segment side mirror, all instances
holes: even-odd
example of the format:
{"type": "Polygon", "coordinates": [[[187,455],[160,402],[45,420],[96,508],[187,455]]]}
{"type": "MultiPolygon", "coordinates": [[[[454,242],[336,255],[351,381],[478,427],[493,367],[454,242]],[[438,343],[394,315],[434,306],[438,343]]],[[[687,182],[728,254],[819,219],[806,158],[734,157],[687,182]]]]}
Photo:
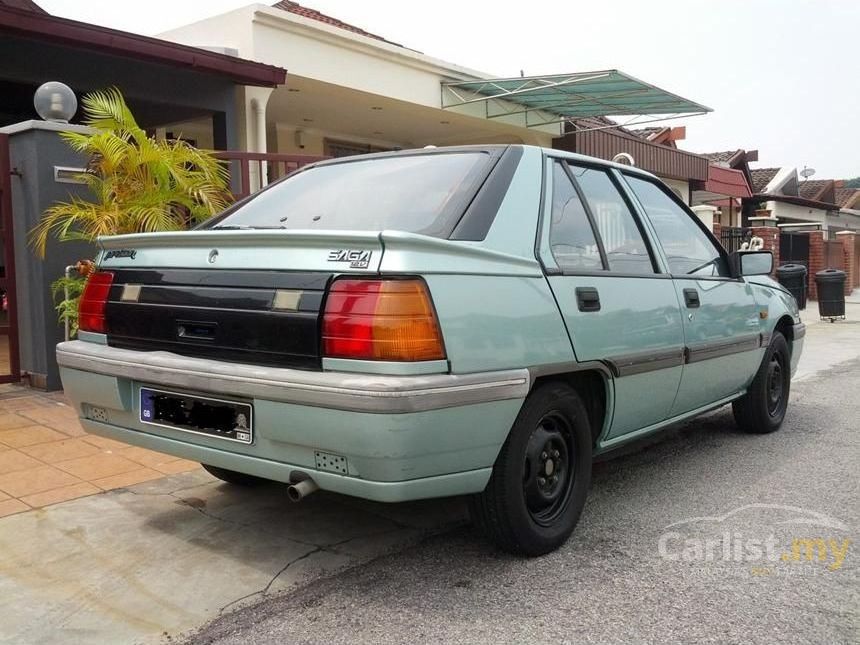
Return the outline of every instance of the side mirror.
{"type": "Polygon", "coordinates": [[[762,275],[769,275],[773,270],[773,255],[771,251],[738,251],[731,254],[730,259],[736,277],[762,275]]]}

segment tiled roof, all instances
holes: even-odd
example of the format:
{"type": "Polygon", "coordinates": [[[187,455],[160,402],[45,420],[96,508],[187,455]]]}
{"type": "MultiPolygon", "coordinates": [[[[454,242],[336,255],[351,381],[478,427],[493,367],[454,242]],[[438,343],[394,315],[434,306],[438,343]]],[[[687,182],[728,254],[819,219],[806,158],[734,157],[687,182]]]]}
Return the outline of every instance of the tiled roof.
{"type": "Polygon", "coordinates": [[[752,169],[751,173],[753,193],[758,194],[763,193],[766,187],[779,171],[779,168],[761,168],[759,169],[752,169]]]}
{"type": "Polygon", "coordinates": [[[839,205],[842,208],[860,209],[860,189],[848,188],[843,187],[835,189],[835,203],[839,205]]]}
{"type": "Polygon", "coordinates": [[[612,129],[640,138],[636,132],[628,128],[623,127],[607,117],[601,116],[593,116],[589,117],[582,117],[568,120],[568,122],[576,130],[612,129]]]}
{"type": "Polygon", "coordinates": [[[648,127],[633,129],[630,130],[633,134],[647,140],[654,135],[663,131],[667,128],[663,126],[661,127],[648,127]]]}
{"type": "Polygon", "coordinates": [[[700,153],[714,163],[727,163],[740,152],[743,152],[739,148],[734,150],[732,150],[709,153],[700,153]]]}
{"type": "Polygon", "coordinates": [[[31,0],[0,0],[0,7],[7,7],[26,10],[38,13],[46,14],[47,12],[34,2],[31,0]]]}
{"type": "Polygon", "coordinates": [[[388,40],[380,36],[366,31],[358,27],[322,13],[314,9],[303,6],[296,2],[289,0],[282,0],[272,5],[273,7],[279,9],[307,18],[314,20],[342,29],[367,37],[371,38],[401,47],[403,46],[388,40]]]}
{"type": "Polygon", "coordinates": [[[832,180],[823,179],[821,180],[809,180],[801,181],[798,185],[798,195],[806,199],[813,200],[817,200],[821,194],[832,182],[832,180]]]}

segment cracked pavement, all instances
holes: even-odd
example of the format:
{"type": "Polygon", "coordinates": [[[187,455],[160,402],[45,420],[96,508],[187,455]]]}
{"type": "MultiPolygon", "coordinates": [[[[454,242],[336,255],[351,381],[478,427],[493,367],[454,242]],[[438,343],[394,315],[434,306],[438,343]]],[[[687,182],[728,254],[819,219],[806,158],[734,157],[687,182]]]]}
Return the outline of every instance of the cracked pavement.
{"type": "Polygon", "coordinates": [[[320,492],[297,505],[290,502],[281,483],[244,490],[221,483],[204,472],[196,471],[1,519],[0,524],[0,643],[55,643],[61,633],[65,641],[77,643],[151,643],[190,630],[222,614],[315,579],[367,561],[464,522],[463,505],[447,500],[387,506],[320,492]]]}

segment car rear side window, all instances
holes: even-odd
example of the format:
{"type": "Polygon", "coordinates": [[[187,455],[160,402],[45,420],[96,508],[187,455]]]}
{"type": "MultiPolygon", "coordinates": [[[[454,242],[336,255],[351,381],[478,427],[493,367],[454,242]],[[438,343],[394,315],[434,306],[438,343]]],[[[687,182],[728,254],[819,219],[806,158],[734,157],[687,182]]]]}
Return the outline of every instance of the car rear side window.
{"type": "Polygon", "coordinates": [[[629,175],[624,176],[646,213],[653,226],[660,244],[667,258],[669,270],[673,275],[685,275],[729,277],[730,273],[726,262],[719,250],[687,212],[680,206],[657,184],[651,181],[629,175]]]}
{"type": "Polygon", "coordinates": [[[608,174],[604,170],[569,164],[570,169],[586,200],[596,225],[603,246],[610,271],[631,274],[654,274],[655,270],[648,246],[631,210],[608,174]]]}
{"type": "Polygon", "coordinates": [[[553,165],[553,178],[552,182],[553,196],[550,229],[550,245],[553,256],[562,270],[585,271],[603,270],[604,268],[596,238],[584,206],[576,189],[565,170],[562,162],[557,161],[553,165]]]}
{"type": "Polygon", "coordinates": [[[276,228],[314,230],[352,230],[369,231],[396,230],[447,238],[488,172],[491,159],[487,152],[471,152],[406,155],[372,158],[322,165],[293,175],[257,195],[225,217],[213,222],[211,228],[276,228]]]}

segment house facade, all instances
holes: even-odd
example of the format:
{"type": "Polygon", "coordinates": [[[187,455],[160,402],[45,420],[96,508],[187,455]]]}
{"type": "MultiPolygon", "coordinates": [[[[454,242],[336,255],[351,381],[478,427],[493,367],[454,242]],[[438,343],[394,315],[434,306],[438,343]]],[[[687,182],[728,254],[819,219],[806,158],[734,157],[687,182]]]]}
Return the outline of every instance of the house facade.
{"type": "Polygon", "coordinates": [[[848,207],[840,205],[836,195],[839,181],[830,179],[814,180],[801,178],[794,166],[780,168],[761,168],[752,170],[753,194],[749,201],[751,206],[746,210],[747,217],[755,208],[767,210],[774,219],[783,227],[799,227],[810,226],[825,231],[860,230],[860,214],[856,213],[852,207],[857,205],[857,199],[844,191],[840,192],[840,197],[848,207]]]}
{"type": "MultiPolygon", "coordinates": [[[[396,149],[478,143],[509,143],[556,147],[604,157],[611,152],[592,149],[581,139],[568,137],[571,119],[619,115],[643,115],[705,112],[709,109],[613,70],[559,74],[542,77],[499,78],[424,54],[294,2],[282,1],[271,6],[251,5],[166,32],[160,37],[193,46],[220,49],[246,59],[266,62],[289,70],[286,85],[272,89],[248,91],[241,107],[239,142],[243,149],[259,153],[298,154],[337,156],[396,149]]],[[[690,181],[704,180],[706,171],[684,169],[659,175],[678,182],[677,189],[688,202],[690,181]]],[[[192,119],[169,127],[205,143],[207,124],[192,119]]],[[[638,155],[640,162],[646,162],[651,155],[638,155]]],[[[634,136],[631,141],[647,144],[634,136]]]]}
{"type": "Polygon", "coordinates": [[[36,89],[47,81],[62,81],[79,95],[113,86],[121,89],[140,124],[153,132],[173,122],[193,119],[206,124],[210,147],[226,149],[237,147],[238,118],[237,99],[247,88],[262,89],[284,84],[285,70],[213,52],[52,16],[29,0],[0,0],[0,303],[0,383],[26,379],[33,385],[54,390],[60,385],[53,347],[64,337],[64,329],[58,322],[50,285],[64,274],[65,268],[80,259],[94,257],[94,248],[85,242],[50,242],[44,259],[37,257],[28,243],[28,232],[36,225],[47,206],[73,196],[86,197],[83,185],[62,176],[61,169],[72,176],[88,162],[62,142],[58,132],[79,127],[80,109],[70,125],[40,121],[32,101],[36,89]]]}

